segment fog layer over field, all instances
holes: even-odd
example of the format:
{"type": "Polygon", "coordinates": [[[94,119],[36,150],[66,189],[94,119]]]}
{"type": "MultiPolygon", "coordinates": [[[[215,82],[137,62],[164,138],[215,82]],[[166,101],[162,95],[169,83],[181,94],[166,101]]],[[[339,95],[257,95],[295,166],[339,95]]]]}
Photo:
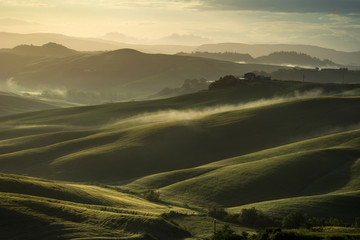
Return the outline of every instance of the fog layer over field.
{"type": "Polygon", "coordinates": [[[172,121],[190,121],[198,119],[209,115],[223,113],[223,112],[234,111],[260,107],[276,104],[278,104],[289,101],[318,97],[322,95],[322,89],[314,89],[301,93],[295,91],[292,96],[277,97],[269,99],[262,99],[245,103],[233,104],[220,105],[212,107],[207,107],[199,109],[177,110],[170,109],[168,110],[163,110],[155,112],[141,114],[122,120],[120,120],[109,126],[112,127],[128,127],[135,126],[152,123],[172,121]]]}

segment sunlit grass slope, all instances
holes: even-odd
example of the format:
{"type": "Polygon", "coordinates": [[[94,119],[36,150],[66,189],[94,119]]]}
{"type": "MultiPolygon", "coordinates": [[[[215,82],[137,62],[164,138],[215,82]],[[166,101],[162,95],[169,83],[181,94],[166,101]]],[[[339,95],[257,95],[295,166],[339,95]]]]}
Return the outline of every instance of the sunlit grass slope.
{"type": "Polygon", "coordinates": [[[20,96],[15,94],[3,92],[0,92],[0,116],[8,115],[18,113],[37,111],[42,110],[58,108],[58,106],[41,101],[25,97],[20,96]]]}
{"type": "MultiPolygon", "coordinates": [[[[220,160],[274,147],[297,141],[357,127],[360,120],[360,98],[334,98],[326,97],[279,102],[274,104],[256,105],[247,108],[222,112],[208,115],[204,115],[200,112],[191,112],[191,117],[185,120],[168,118],[167,113],[162,113],[160,120],[154,115],[143,116],[140,122],[136,119],[122,119],[121,124],[111,124],[102,128],[87,126],[82,127],[69,124],[65,126],[41,125],[26,125],[25,119],[22,126],[18,126],[15,119],[13,129],[9,131],[9,121],[4,121],[5,127],[0,130],[2,137],[0,144],[0,171],[56,179],[76,181],[99,181],[112,183],[166,171],[194,167],[220,160]],[[37,133],[33,128],[38,129],[37,133]]],[[[334,150],[331,156],[341,155],[352,156],[353,152],[339,152],[334,150]]],[[[74,121],[88,120],[89,116],[82,116],[81,111],[74,121]]],[[[319,152],[305,153],[320,156],[328,153],[319,152]]],[[[180,116],[189,112],[176,113],[180,116]]]]}
{"type": "Polygon", "coordinates": [[[152,188],[159,189],[163,197],[169,201],[200,206],[208,206],[213,203],[228,207],[230,212],[237,213],[243,208],[256,207],[277,217],[284,216],[292,210],[298,210],[319,216],[331,216],[353,221],[360,210],[359,202],[360,198],[360,129],[307,140],[216,162],[198,167],[158,174],[139,179],[126,186],[134,190],[152,188]]]}
{"type": "Polygon", "coordinates": [[[149,202],[141,198],[107,188],[89,185],[78,185],[67,183],[54,182],[46,180],[15,175],[0,174],[0,223],[2,239],[129,239],[152,239],[143,237],[145,233],[150,234],[160,239],[177,239],[187,237],[189,233],[163,218],[162,215],[173,211],[182,214],[193,214],[193,212],[183,209],[149,202]]]}

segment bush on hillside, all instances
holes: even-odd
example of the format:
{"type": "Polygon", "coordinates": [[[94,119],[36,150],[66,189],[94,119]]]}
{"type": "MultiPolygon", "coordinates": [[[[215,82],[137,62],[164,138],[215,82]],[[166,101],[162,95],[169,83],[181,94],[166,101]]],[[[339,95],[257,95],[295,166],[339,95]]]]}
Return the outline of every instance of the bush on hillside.
{"type": "Polygon", "coordinates": [[[282,225],[284,228],[292,229],[299,228],[305,226],[307,219],[305,215],[297,211],[289,213],[287,216],[286,216],[283,218],[282,225]]]}
{"type": "Polygon", "coordinates": [[[260,231],[254,239],[255,240],[320,240],[323,238],[322,237],[307,235],[303,235],[298,233],[292,232],[287,232],[283,231],[279,228],[267,228],[267,229],[260,231]]]}
{"type": "Polygon", "coordinates": [[[214,205],[213,205],[209,207],[208,208],[208,216],[218,219],[224,219],[227,214],[228,214],[223,207],[218,206],[214,205]]]}
{"type": "Polygon", "coordinates": [[[244,232],[242,235],[235,234],[235,233],[228,225],[224,225],[222,229],[213,234],[211,237],[206,239],[207,240],[244,240],[248,239],[248,234],[244,232]]]}
{"type": "Polygon", "coordinates": [[[277,225],[273,219],[272,219],[261,211],[253,207],[253,208],[246,209],[242,209],[241,213],[238,219],[238,220],[241,225],[253,228],[262,228],[275,226],[277,225]]]}
{"type": "Polygon", "coordinates": [[[356,217],[358,218],[355,218],[354,223],[354,227],[359,228],[360,228],[360,217],[356,217]]]}
{"type": "Polygon", "coordinates": [[[145,192],[144,193],[145,200],[146,198],[149,201],[153,201],[155,202],[160,200],[160,192],[153,190],[148,190],[145,192]]]}

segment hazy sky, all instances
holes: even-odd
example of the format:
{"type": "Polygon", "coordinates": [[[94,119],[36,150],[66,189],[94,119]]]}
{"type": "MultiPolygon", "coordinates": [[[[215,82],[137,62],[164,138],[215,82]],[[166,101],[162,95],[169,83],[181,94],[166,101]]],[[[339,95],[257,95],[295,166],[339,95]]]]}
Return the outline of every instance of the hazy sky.
{"type": "Polygon", "coordinates": [[[360,0],[150,0],[146,1],[142,0],[0,0],[0,31],[24,33],[41,32],[50,32],[83,37],[100,37],[112,31],[107,37],[127,42],[195,44],[225,42],[260,43],[288,43],[309,44],[349,51],[360,51],[360,0]]]}

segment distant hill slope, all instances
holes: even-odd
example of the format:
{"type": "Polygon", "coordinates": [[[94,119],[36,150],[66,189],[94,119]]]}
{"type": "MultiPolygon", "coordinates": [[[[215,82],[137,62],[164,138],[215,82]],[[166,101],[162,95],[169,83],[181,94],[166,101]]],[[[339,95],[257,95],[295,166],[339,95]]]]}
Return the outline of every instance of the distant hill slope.
{"type": "Polygon", "coordinates": [[[145,234],[161,239],[177,239],[191,237],[189,233],[162,217],[162,215],[174,210],[179,214],[193,214],[189,210],[173,207],[169,207],[147,201],[141,198],[104,187],[54,182],[46,180],[14,175],[0,174],[0,215],[1,235],[2,239],[111,239],[147,239],[145,234]]]}
{"type": "Polygon", "coordinates": [[[14,94],[4,92],[0,92],[0,116],[8,115],[17,113],[21,113],[35,111],[50,109],[58,108],[58,106],[41,101],[26,97],[24,97],[14,94]]]}
{"type": "MultiPolygon", "coordinates": [[[[157,54],[147,54],[129,49],[124,49],[115,51],[93,54],[79,54],[62,58],[49,58],[35,61],[26,65],[21,69],[8,74],[8,78],[12,77],[13,82],[24,88],[34,89],[41,88],[55,89],[55,88],[75,90],[84,92],[89,91],[94,91],[104,93],[102,95],[115,96],[116,100],[129,99],[140,96],[144,97],[150,94],[156,93],[166,87],[172,88],[179,87],[185,79],[199,78],[203,77],[210,80],[216,80],[221,76],[227,74],[242,75],[247,72],[257,69],[268,71],[274,71],[279,68],[275,66],[249,64],[241,65],[223,61],[191,57],[157,54]]],[[[4,55],[4,59],[0,61],[5,61],[9,57],[4,55]]]]}
{"type": "Polygon", "coordinates": [[[264,64],[289,65],[299,66],[314,67],[326,67],[330,66],[335,67],[341,66],[329,60],[321,60],[318,58],[312,57],[306,54],[294,52],[274,52],[268,55],[264,56],[260,56],[256,58],[251,57],[249,54],[245,54],[233,52],[221,52],[217,53],[207,52],[193,52],[191,53],[179,53],[178,55],[192,56],[208,58],[228,61],[237,62],[255,63],[264,64]]]}
{"type": "Polygon", "coordinates": [[[68,48],[59,44],[53,43],[50,42],[41,46],[27,45],[20,45],[15,47],[11,49],[0,49],[1,52],[6,52],[27,56],[37,56],[58,57],[63,57],[78,54],[78,52],[74,50],[68,48]]]}
{"type": "Polygon", "coordinates": [[[213,203],[234,208],[228,210],[233,213],[239,213],[242,208],[256,207],[275,217],[283,217],[291,211],[298,210],[319,217],[336,217],[351,222],[357,215],[360,208],[357,203],[360,199],[360,177],[358,173],[360,169],[360,153],[359,149],[360,129],[347,132],[316,138],[229,159],[193,168],[157,174],[139,179],[127,186],[132,189],[143,189],[152,188],[159,189],[163,197],[169,201],[207,206],[213,203]]]}
{"type": "Polygon", "coordinates": [[[29,64],[39,61],[42,58],[38,56],[23,56],[10,53],[9,53],[5,51],[4,52],[0,51],[0,80],[3,85],[5,80],[6,81],[10,79],[15,73],[23,71],[29,64]]]}
{"type": "Polygon", "coordinates": [[[256,58],[255,62],[260,63],[282,64],[290,64],[300,66],[309,66],[324,67],[331,66],[335,67],[339,65],[331,61],[326,59],[322,60],[319,59],[306,54],[294,52],[275,52],[273,53],[272,53],[267,56],[263,56],[256,58]]]}
{"type": "Polygon", "coordinates": [[[247,53],[256,58],[257,57],[268,55],[274,52],[294,52],[303,53],[317,58],[324,59],[328,59],[336,63],[346,65],[351,65],[360,66],[360,52],[346,52],[314,46],[306,45],[275,44],[256,44],[230,43],[220,43],[218,44],[207,44],[199,46],[195,51],[206,52],[226,52],[247,53]]]}

